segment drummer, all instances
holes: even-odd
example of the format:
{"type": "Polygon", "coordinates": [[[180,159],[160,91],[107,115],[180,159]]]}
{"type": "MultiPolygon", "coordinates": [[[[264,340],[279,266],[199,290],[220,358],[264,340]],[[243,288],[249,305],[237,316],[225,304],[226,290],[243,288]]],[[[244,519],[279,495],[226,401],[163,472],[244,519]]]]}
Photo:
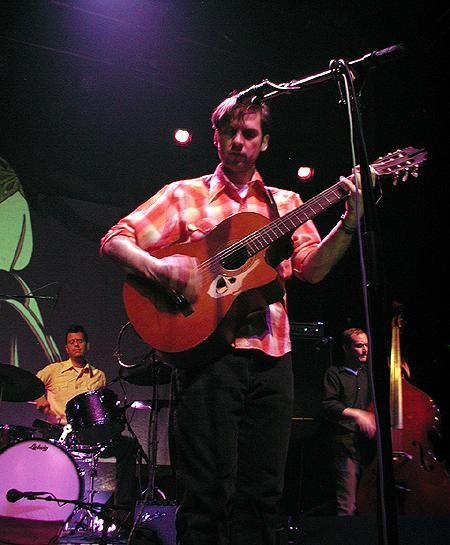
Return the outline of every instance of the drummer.
{"type": "Polygon", "coordinates": [[[68,360],[49,364],[35,374],[44,384],[47,393],[36,400],[37,409],[44,414],[48,423],[63,425],[67,424],[65,409],[68,400],[81,393],[105,387],[106,383],[106,376],[104,372],[94,367],[87,361],[86,356],[89,349],[89,343],[87,334],[82,326],[74,325],[66,330],[65,347],[68,356],[68,360]]]}
{"type": "MultiPolygon", "coordinates": [[[[45,395],[36,400],[36,407],[45,415],[47,422],[53,424],[60,424],[62,434],[62,426],[67,424],[65,409],[68,401],[78,395],[93,390],[105,387],[106,383],[106,374],[89,363],[86,357],[89,347],[88,335],[82,325],[73,324],[65,332],[65,348],[68,356],[68,360],[49,364],[37,372],[37,377],[43,382],[45,389],[45,395]]],[[[103,457],[116,456],[116,487],[114,503],[124,509],[120,511],[125,519],[128,512],[132,521],[135,503],[139,498],[139,494],[136,473],[136,465],[138,445],[132,437],[117,435],[102,453],[103,457]]]]}

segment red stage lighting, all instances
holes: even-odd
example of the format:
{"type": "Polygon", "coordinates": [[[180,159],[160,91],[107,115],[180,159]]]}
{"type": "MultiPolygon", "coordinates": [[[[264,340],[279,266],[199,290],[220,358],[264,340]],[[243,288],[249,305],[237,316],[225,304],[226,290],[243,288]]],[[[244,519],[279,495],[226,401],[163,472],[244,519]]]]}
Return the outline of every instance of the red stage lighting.
{"type": "Polygon", "coordinates": [[[182,146],[186,146],[190,144],[192,140],[192,133],[189,131],[185,129],[179,128],[174,131],[174,140],[177,145],[182,146]]]}
{"type": "Polygon", "coordinates": [[[308,181],[312,179],[314,175],[314,168],[307,166],[300,166],[297,172],[297,176],[298,180],[303,182],[308,181]]]}

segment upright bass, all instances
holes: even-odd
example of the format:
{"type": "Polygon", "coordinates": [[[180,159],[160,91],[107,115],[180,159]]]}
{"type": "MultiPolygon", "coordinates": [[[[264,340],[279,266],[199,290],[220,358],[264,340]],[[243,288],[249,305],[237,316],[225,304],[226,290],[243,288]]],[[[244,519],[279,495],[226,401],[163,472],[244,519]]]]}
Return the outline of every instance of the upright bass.
{"type": "MultiPolygon", "coordinates": [[[[434,401],[426,393],[409,383],[404,376],[400,347],[401,307],[398,306],[392,320],[392,335],[390,361],[390,408],[393,470],[397,509],[399,515],[450,515],[450,476],[437,455],[437,441],[441,436],[441,424],[439,410],[434,401]]],[[[364,469],[358,492],[358,511],[362,514],[375,513],[377,497],[377,460],[375,459],[364,469]]]]}

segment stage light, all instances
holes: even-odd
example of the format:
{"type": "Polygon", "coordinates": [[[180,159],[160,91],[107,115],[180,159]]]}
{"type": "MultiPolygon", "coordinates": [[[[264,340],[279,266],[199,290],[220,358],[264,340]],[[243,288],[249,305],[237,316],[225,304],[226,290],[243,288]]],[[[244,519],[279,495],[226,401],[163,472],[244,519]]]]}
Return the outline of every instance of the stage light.
{"type": "Polygon", "coordinates": [[[190,144],[192,140],[192,133],[189,131],[185,129],[180,128],[175,130],[173,134],[175,143],[180,146],[186,146],[190,144]]]}
{"type": "Polygon", "coordinates": [[[297,173],[297,177],[299,181],[303,181],[303,182],[311,180],[314,176],[314,168],[307,166],[300,166],[298,169],[297,173]]]}

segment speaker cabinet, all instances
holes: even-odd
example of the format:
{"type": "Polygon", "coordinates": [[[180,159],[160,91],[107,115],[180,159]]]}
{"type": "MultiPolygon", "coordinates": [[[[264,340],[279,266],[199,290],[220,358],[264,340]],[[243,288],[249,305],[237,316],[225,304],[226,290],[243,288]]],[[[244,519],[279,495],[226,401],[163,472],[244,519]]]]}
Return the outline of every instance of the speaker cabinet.
{"type": "Polygon", "coordinates": [[[334,514],[334,487],[330,446],[323,432],[319,417],[321,408],[323,378],[326,370],[332,363],[332,338],[316,334],[323,332],[317,328],[303,327],[291,327],[292,353],[294,380],[294,408],[291,435],[285,474],[285,484],[281,506],[282,511],[289,515],[297,516],[307,513],[325,515],[334,514]]]}
{"type": "Polygon", "coordinates": [[[320,412],[321,404],[323,378],[326,370],[332,363],[332,338],[323,336],[321,337],[302,337],[291,332],[293,369],[294,377],[294,411],[293,416],[297,419],[306,419],[317,418],[320,412]]]}
{"type": "Polygon", "coordinates": [[[151,533],[151,537],[155,540],[146,541],[145,543],[163,545],[176,545],[176,534],[175,521],[176,507],[175,502],[169,502],[158,504],[147,504],[137,503],[135,511],[135,520],[137,517],[137,528],[151,533]]]}

